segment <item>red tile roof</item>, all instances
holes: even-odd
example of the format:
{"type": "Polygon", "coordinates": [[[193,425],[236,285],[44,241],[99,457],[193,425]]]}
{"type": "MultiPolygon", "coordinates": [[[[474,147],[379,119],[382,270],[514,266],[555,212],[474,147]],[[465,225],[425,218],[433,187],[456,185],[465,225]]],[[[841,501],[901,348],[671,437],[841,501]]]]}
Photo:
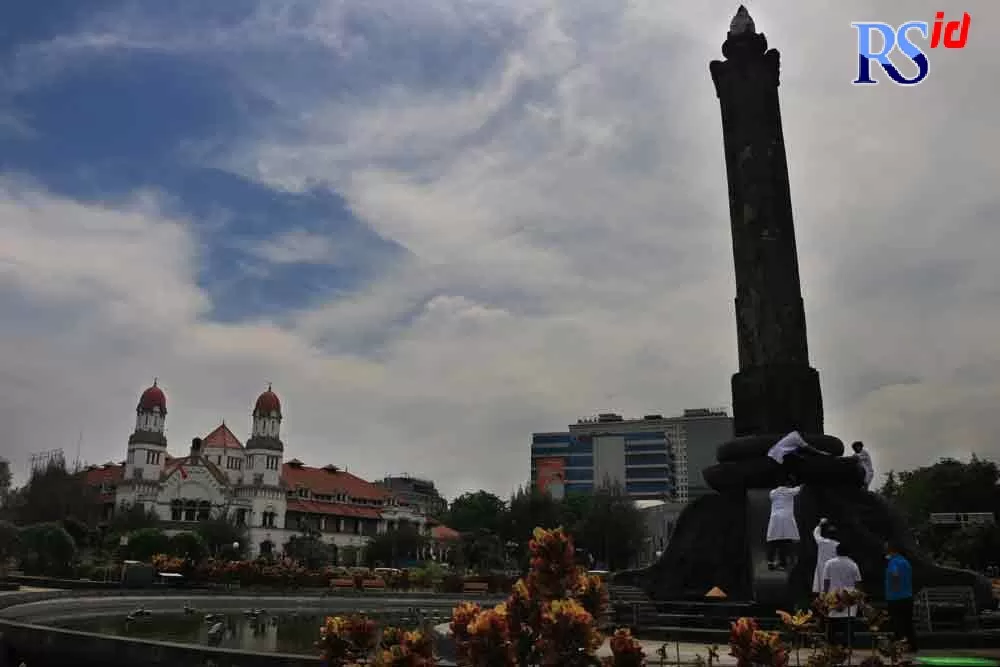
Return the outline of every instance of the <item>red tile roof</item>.
{"type": "Polygon", "coordinates": [[[431,530],[431,538],[438,541],[457,541],[461,539],[461,536],[459,532],[444,525],[436,525],[431,530]]]}
{"type": "Polygon", "coordinates": [[[313,514],[318,514],[354,518],[379,519],[381,516],[377,508],[336,503],[301,500],[289,500],[285,511],[313,514]]]}
{"type": "Polygon", "coordinates": [[[371,483],[345,471],[310,467],[303,465],[284,463],[282,471],[282,477],[285,484],[289,489],[302,488],[308,488],[313,494],[322,495],[332,495],[345,494],[350,498],[373,500],[385,500],[390,494],[381,486],[371,483]]]}
{"type": "Polygon", "coordinates": [[[124,467],[119,465],[109,464],[84,470],[84,482],[89,486],[98,486],[102,484],[114,484],[118,482],[122,479],[124,467]]]}
{"type": "Polygon", "coordinates": [[[202,448],[210,448],[242,449],[242,444],[224,422],[202,439],[202,448]]]}

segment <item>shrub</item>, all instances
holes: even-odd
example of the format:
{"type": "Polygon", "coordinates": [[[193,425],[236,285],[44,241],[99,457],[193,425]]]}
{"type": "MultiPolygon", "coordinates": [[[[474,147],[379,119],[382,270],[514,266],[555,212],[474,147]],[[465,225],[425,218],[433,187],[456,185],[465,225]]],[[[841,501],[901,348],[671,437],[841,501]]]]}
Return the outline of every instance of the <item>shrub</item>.
{"type": "Polygon", "coordinates": [[[22,546],[20,552],[22,569],[27,573],[54,576],[64,576],[71,574],[77,551],[75,542],[66,530],[59,523],[43,523],[22,527],[19,532],[19,540],[22,546]]]}

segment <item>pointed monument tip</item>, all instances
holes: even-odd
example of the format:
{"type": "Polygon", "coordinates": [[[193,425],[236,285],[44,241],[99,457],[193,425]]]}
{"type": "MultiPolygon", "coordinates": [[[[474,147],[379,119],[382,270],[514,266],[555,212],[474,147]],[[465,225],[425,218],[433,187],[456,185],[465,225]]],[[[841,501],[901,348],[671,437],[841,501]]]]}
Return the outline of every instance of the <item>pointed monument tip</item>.
{"type": "Polygon", "coordinates": [[[748,11],[744,5],[740,5],[736,13],[731,22],[729,31],[730,35],[737,35],[756,32],[754,22],[748,11]]]}

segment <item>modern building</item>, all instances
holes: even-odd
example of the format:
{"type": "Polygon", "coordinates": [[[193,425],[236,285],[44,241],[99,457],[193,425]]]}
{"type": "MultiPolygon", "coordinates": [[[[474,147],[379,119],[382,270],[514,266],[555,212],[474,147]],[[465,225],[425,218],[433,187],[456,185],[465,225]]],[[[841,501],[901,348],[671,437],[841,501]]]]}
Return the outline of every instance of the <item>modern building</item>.
{"type": "Polygon", "coordinates": [[[167,405],[165,392],[155,382],[139,397],[135,428],[128,440],[126,460],[117,465],[91,466],[82,473],[99,496],[105,520],[124,508],[140,505],[157,514],[170,534],[194,528],[197,523],[224,513],[248,527],[250,544],[245,546],[251,556],[279,553],[292,536],[317,530],[324,541],[339,549],[348,546],[359,562],[363,557],[363,549],[373,536],[408,524],[433,538],[433,521],[424,513],[401,501],[386,487],[366,481],[332,464],[319,468],[309,467],[297,459],[285,460],[285,447],[280,431],[283,418],[281,402],[270,387],[257,398],[252,411],[251,435],[243,444],[224,422],[202,438],[193,440],[189,453],[182,456],[169,455],[165,426],[167,405]]]}
{"type": "Polygon", "coordinates": [[[531,449],[531,471],[533,484],[538,484],[539,467],[549,471],[554,465],[561,465],[566,493],[589,492],[604,483],[619,483],[629,495],[638,499],[668,500],[682,503],[710,491],[701,478],[700,470],[715,462],[715,451],[718,445],[732,437],[732,419],[724,410],[695,409],[675,418],[652,414],[639,419],[624,419],[621,415],[608,413],[580,420],[566,431],[533,434],[531,449]]]}
{"type": "Polygon", "coordinates": [[[398,501],[402,505],[409,506],[425,516],[440,516],[447,508],[447,502],[440,494],[431,480],[414,477],[407,474],[386,477],[378,483],[390,492],[398,501]]]}

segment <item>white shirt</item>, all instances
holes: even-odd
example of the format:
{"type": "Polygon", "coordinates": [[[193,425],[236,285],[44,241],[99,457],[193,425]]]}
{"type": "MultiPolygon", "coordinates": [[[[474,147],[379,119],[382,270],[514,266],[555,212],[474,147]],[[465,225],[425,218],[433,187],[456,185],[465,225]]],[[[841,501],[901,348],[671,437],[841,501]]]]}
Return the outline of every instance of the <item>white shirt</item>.
{"type": "MultiPolygon", "coordinates": [[[[848,589],[856,589],[861,580],[861,573],[856,563],[848,556],[836,556],[825,563],[823,570],[823,582],[829,581],[829,588],[827,592],[835,592],[848,589]]],[[[857,612],[857,604],[843,611],[831,610],[828,616],[835,617],[842,617],[855,616],[857,612]]]]}
{"type": "Polygon", "coordinates": [[[800,539],[794,512],[795,498],[801,490],[801,486],[793,487],[780,486],[770,491],[771,508],[766,537],[766,541],[785,540],[797,541],[800,539]]]}
{"type": "Polygon", "coordinates": [[[821,533],[821,529],[822,525],[817,525],[813,533],[813,535],[817,548],[817,557],[814,575],[813,592],[818,593],[823,592],[824,580],[823,574],[824,568],[830,560],[836,558],[836,550],[839,543],[838,541],[825,537],[821,533]]]}
{"type": "Polygon", "coordinates": [[[786,455],[799,449],[806,444],[802,438],[798,431],[793,431],[782,438],[768,450],[768,456],[778,463],[782,463],[786,455]]]}
{"type": "Polygon", "coordinates": [[[856,453],[855,457],[863,468],[865,473],[864,482],[865,486],[869,485],[872,480],[874,475],[873,466],[870,455],[866,450],[862,449],[861,451],[856,453]]]}

